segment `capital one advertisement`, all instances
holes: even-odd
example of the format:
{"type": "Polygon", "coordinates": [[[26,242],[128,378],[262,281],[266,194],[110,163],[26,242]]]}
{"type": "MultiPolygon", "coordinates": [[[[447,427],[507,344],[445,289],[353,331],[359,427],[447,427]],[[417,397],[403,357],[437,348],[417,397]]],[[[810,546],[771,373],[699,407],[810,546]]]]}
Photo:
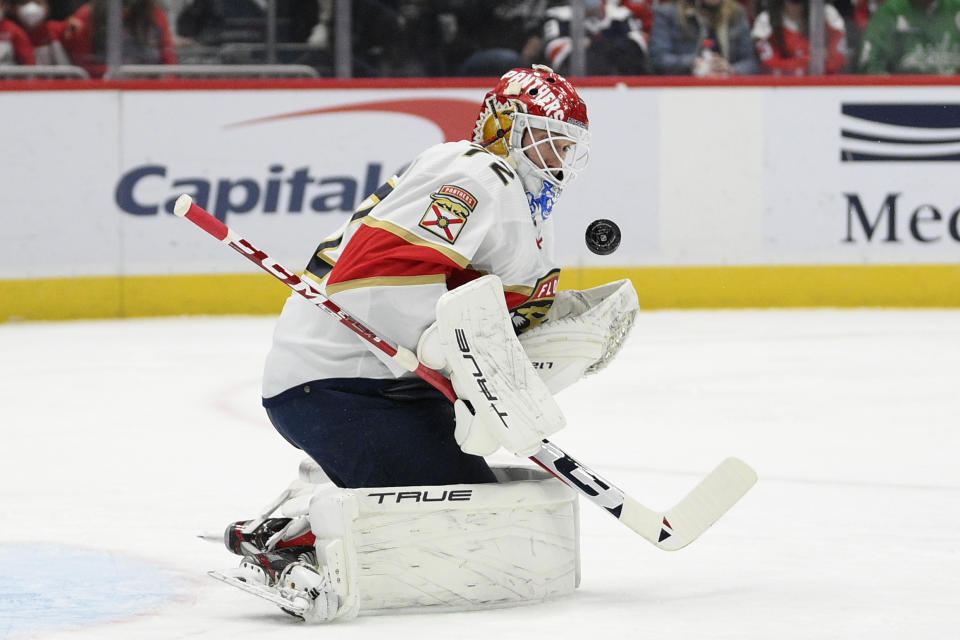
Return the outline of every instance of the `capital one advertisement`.
{"type": "MultiPolygon", "coordinates": [[[[227,96],[185,93],[156,96],[137,93],[123,95],[122,167],[113,190],[114,205],[119,208],[125,263],[144,273],[242,271],[247,267],[170,214],[177,195],[184,193],[294,268],[303,268],[316,245],[345,221],[361,201],[431,144],[470,138],[484,90],[443,91],[388,91],[232,92],[227,96]],[[184,127],[157,126],[160,122],[187,123],[184,127]]],[[[557,207],[561,259],[567,264],[581,264],[591,260],[583,241],[584,230],[593,217],[617,217],[627,233],[633,231],[629,208],[630,192],[614,187],[627,181],[636,167],[623,167],[619,174],[611,169],[619,149],[613,139],[605,140],[596,130],[614,132],[613,126],[594,127],[594,158],[583,179],[571,184],[557,207]]],[[[599,103],[590,116],[602,122],[604,107],[599,103]]]]}
{"type": "Polygon", "coordinates": [[[244,271],[248,267],[196,229],[172,215],[173,203],[182,192],[293,269],[304,268],[318,242],[336,230],[361,201],[429,145],[468,137],[478,107],[470,92],[437,94],[352,91],[210,92],[124,93],[123,97],[122,163],[111,193],[121,224],[126,262],[147,273],[174,272],[244,271]]]}

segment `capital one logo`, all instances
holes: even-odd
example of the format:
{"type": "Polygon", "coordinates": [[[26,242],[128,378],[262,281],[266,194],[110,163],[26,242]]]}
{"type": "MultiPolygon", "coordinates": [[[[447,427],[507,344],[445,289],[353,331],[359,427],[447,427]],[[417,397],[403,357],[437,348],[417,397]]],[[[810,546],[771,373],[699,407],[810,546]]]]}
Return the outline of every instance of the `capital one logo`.
{"type": "MultiPolygon", "coordinates": [[[[361,175],[321,172],[310,166],[289,166],[280,159],[264,163],[251,154],[252,171],[239,175],[205,176],[177,170],[176,165],[155,162],[130,167],[119,179],[114,190],[115,201],[123,212],[137,216],[154,216],[164,210],[172,214],[174,201],[182,193],[188,193],[198,205],[208,210],[223,222],[227,216],[258,211],[266,214],[311,212],[319,213],[352,212],[361,201],[390,177],[378,159],[369,159],[361,175]],[[162,193],[161,197],[143,195],[162,193]]],[[[336,128],[336,120],[322,117],[353,112],[405,114],[426,120],[437,126],[443,141],[455,141],[470,136],[478,109],[477,103],[466,100],[438,97],[364,102],[272,115],[226,125],[224,129],[237,130],[273,122],[320,117],[310,126],[336,128]]],[[[324,149],[318,148],[315,155],[324,159],[324,149]]],[[[382,144],[388,145],[391,140],[385,139],[382,144]]]]}

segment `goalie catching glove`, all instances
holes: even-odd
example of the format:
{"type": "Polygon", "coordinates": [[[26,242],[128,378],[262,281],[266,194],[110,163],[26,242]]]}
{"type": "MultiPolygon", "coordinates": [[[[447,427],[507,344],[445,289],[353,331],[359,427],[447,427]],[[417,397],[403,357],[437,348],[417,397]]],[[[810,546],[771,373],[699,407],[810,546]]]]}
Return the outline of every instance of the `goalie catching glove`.
{"type": "Polygon", "coordinates": [[[630,280],[619,280],[586,290],[567,290],[558,292],[544,322],[521,335],[519,341],[538,372],[552,393],[556,393],[584,376],[597,372],[608,364],[619,351],[634,322],[639,306],[636,292],[630,280]]]}
{"type": "Polygon", "coordinates": [[[517,456],[529,456],[538,450],[543,439],[565,426],[565,419],[548,388],[538,375],[517,338],[508,315],[501,280],[493,275],[487,275],[442,295],[437,304],[437,321],[422,335],[416,352],[420,361],[434,369],[446,368],[458,398],[454,405],[456,416],[455,439],[464,452],[476,455],[490,455],[501,446],[517,456]]]}

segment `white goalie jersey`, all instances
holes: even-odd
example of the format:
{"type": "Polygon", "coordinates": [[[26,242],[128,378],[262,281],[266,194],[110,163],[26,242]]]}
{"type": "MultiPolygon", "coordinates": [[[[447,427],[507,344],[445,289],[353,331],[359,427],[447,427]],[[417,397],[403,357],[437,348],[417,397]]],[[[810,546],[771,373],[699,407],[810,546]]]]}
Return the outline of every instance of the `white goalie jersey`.
{"type": "MultiPolygon", "coordinates": [[[[520,333],[542,322],[557,292],[560,272],[553,258],[552,218],[532,213],[524,188],[514,169],[501,159],[469,141],[439,144],[424,151],[399,177],[392,178],[365,201],[337,233],[321,241],[307,267],[307,273],[321,285],[326,295],[379,334],[413,351],[421,334],[435,319],[435,302],[447,291],[484,274],[495,274],[502,280],[514,327],[520,333]]],[[[294,293],[287,301],[275,331],[273,347],[266,361],[262,392],[265,399],[312,380],[335,378],[386,378],[410,375],[356,337],[350,330],[294,293]]]]}

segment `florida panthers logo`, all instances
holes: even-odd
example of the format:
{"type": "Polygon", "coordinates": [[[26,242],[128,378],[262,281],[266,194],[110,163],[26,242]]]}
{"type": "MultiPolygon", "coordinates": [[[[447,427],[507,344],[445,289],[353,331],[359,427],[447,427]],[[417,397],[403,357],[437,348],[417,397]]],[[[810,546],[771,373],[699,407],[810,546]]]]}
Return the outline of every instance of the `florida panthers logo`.
{"type": "Polygon", "coordinates": [[[542,323],[553,302],[559,287],[560,269],[554,269],[536,282],[527,300],[512,309],[512,322],[514,330],[518,335],[542,323]]]}
{"type": "Polygon", "coordinates": [[[471,193],[460,187],[453,185],[443,185],[438,191],[430,196],[431,202],[418,225],[449,243],[453,245],[466,223],[470,214],[476,206],[477,200],[471,193]]]}

